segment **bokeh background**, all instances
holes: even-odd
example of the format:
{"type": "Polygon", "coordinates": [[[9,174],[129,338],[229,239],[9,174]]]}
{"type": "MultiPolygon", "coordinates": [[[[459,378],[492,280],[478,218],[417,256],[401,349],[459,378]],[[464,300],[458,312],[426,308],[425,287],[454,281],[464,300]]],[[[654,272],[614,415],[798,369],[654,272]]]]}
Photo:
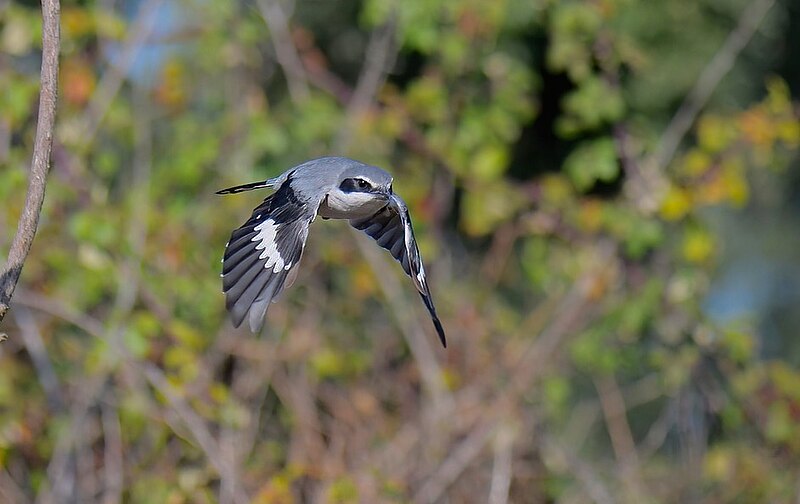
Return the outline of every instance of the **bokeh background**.
{"type": "MultiPolygon", "coordinates": [[[[800,494],[800,180],[797,157],[800,146],[800,3],[792,0],[140,0],[65,0],[62,6],[62,69],[53,162],[40,227],[3,330],[10,338],[0,345],[0,502],[78,503],[505,502],[798,502],[800,494]],[[314,223],[298,280],[271,309],[262,334],[233,329],[226,319],[218,275],[224,243],[264,194],[216,197],[214,190],[275,175],[305,159],[330,154],[345,154],[389,169],[410,208],[450,347],[443,351],[410,281],[388,255],[340,221],[314,223]]],[[[0,13],[0,249],[6,252],[23,205],[37,109],[41,27],[38,3],[1,0],[0,13]]]]}

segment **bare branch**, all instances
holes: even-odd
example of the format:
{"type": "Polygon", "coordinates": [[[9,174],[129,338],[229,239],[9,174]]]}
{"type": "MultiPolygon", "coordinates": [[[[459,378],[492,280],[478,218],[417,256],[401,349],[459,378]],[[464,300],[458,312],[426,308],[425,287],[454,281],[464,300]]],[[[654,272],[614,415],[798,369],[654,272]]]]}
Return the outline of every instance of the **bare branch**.
{"type": "MultiPolygon", "coordinates": [[[[518,401],[519,396],[529,393],[531,386],[554,358],[564,339],[580,330],[593,316],[595,303],[588,300],[588,292],[591,285],[595,284],[601,276],[608,274],[615,248],[603,242],[599,248],[595,266],[582,275],[564,295],[554,295],[535,309],[520,326],[518,335],[539,334],[522,348],[515,348],[511,353],[516,356],[509,365],[510,381],[499,394],[493,390],[490,404],[482,403],[481,409],[471,409],[475,414],[458,416],[459,424],[465,428],[476,425],[482,420],[502,419],[518,401]]],[[[391,461],[399,460],[410,451],[409,446],[419,443],[415,425],[409,423],[399,430],[395,441],[387,442],[387,449],[374,464],[382,467],[389,472],[396,470],[391,461]]],[[[454,399],[461,410],[466,405],[483,402],[487,391],[492,390],[495,374],[487,373],[485,377],[477,378],[471,386],[460,391],[454,399]]],[[[447,414],[451,410],[438,410],[436,414],[447,414]]]]}
{"type": "Polygon", "coordinates": [[[79,502],[80,480],[85,476],[79,472],[77,454],[89,440],[82,430],[87,421],[91,409],[104,389],[107,377],[99,375],[86,378],[75,387],[76,395],[70,398],[70,405],[68,417],[69,422],[67,427],[57,437],[46,472],[47,476],[47,483],[39,492],[36,499],[36,503],[73,502],[79,502]]]}
{"type": "Polygon", "coordinates": [[[61,413],[67,408],[63,401],[64,394],[44,344],[38,327],[29,309],[19,306],[14,313],[15,319],[21,330],[22,341],[31,359],[45,394],[49,406],[53,413],[61,413]]]}
{"type": "Polygon", "coordinates": [[[656,420],[652,423],[648,432],[642,441],[639,446],[639,453],[641,458],[647,458],[653,456],[657,451],[665,442],[670,431],[675,424],[677,413],[676,405],[674,401],[670,401],[656,420]]]}
{"type": "Polygon", "coordinates": [[[122,502],[123,484],[123,448],[119,415],[111,393],[107,391],[106,400],[101,403],[101,419],[105,448],[103,452],[104,464],[104,474],[105,486],[103,496],[103,504],[112,504],[122,502]]]}
{"type": "Polygon", "coordinates": [[[122,85],[127,75],[134,63],[139,50],[150,35],[152,30],[158,8],[163,0],[146,0],[139,8],[136,19],[124,43],[117,63],[109,65],[97,87],[86,110],[84,118],[84,130],[79,142],[83,146],[90,145],[94,138],[101,122],[122,85]]]}
{"type": "Polygon", "coordinates": [[[627,409],[621,392],[613,376],[608,375],[599,377],[594,380],[598,393],[601,407],[606,423],[613,450],[619,463],[622,480],[634,501],[640,500],[643,495],[643,487],[638,469],[639,465],[637,450],[627,418],[627,409]]]}
{"type": "MultiPolygon", "coordinates": [[[[444,375],[435,357],[436,353],[421,324],[421,320],[412,316],[414,312],[403,295],[401,287],[395,275],[382,275],[390,258],[386,257],[362,236],[356,236],[356,242],[362,255],[366,260],[377,277],[381,277],[381,281],[377,282],[388,302],[397,323],[415,360],[419,365],[422,381],[437,407],[443,408],[442,412],[451,411],[453,406],[451,396],[447,390],[443,379],[444,375]]],[[[351,229],[355,233],[362,235],[357,230],[351,229]]]]}
{"type": "Polygon", "coordinates": [[[429,503],[437,502],[447,489],[469,465],[473,461],[477,458],[491,437],[494,424],[490,423],[485,423],[471,432],[468,437],[452,450],[451,454],[439,467],[432,477],[426,481],[416,494],[413,500],[414,502],[429,503]]]}
{"type": "Polygon", "coordinates": [[[5,502],[25,502],[30,500],[22,489],[7,471],[6,468],[0,468],[0,498],[5,502]]]}
{"type": "Polygon", "coordinates": [[[226,480],[224,484],[233,490],[235,503],[247,502],[248,500],[238,480],[235,470],[221,454],[220,448],[204,421],[175,389],[169,382],[161,370],[149,362],[143,362],[133,364],[144,376],[153,388],[165,397],[173,410],[187,427],[212,466],[216,469],[221,479],[226,480]]]}
{"type": "MultiPolygon", "coordinates": [[[[490,432],[485,432],[512,414],[519,402],[519,397],[530,392],[533,383],[539,378],[546,368],[547,363],[553,360],[564,340],[575,334],[592,318],[596,305],[589,296],[590,286],[597,283],[598,279],[608,274],[609,262],[616,249],[611,243],[603,243],[598,248],[598,255],[595,259],[596,264],[577,280],[563,300],[559,301],[559,307],[548,325],[527,348],[519,352],[520,356],[511,368],[512,376],[501,393],[479,409],[475,418],[470,419],[467,415],[460,415],[459,419],[472,426],[464,441],[450,451],[451,455],[423,485],[417,495],[420,501],[436,501],[480,453],[488,439],[490,432]]],[[[460,403],[468,398],[469,392],[463,392],[458,398],[460,403]]]]}
{"type": "Polygon", "coordinates": [[[501,425],[496,435],[494,447],[494,460],[488,502],[491,504],[506,504],[508,501],[512,475],[512,452],[514,437],[513,429],[507,425],[501,425]]]}
{"type": "MultiPolygon", "coordinates": [[[[99,321],[87,315],[81,315],[60,302],[36,295],[23,296],[25,305],[43,311],[77,326],[96,338],[111,341],[120,358],[130,363],[133,368],[144,377],[151,386],[165,397],[171,409],[180,418],[225,484],[234,489],[234,503],[248,502],[247,497],[236,475],[235,469],[220,454],[220,448],[203,420],[169,382],[161,370],[150,362],[140,362],[129,354],[126,348],[112,338],[99,321]]],[[[53,492],[46,492],[38,498],[41,502],[62,501],[57,497],[67,495],[74,490],[74,478],[69,478],[68,470],[75,466],[73,446],[78,438],[77,431],[84,421],[89,407],[95,403],[101,394],[106,379],[104,375],[92,379],[80,388],[83,392],[82,397],[73,402],[70,413],[71,427],[58,440],[47,473],[53,492]]],[[[105,419],[103,425],[104,429],[114,429],[105,419]]],[[[111,436],[116,434],[111,430],[111,436]]]]}
{"type": "MultiPolygon", "coordinates": [[[[396,43],[396,17],[393,13],[386,23],[374,31],[366,50],[365,61],[355,88],[348,96],[345,124],[341,129],[335,143],[336,149],[340,152],[345,152],[350,144],[355,121],[359,114],[370,107],[387,73],[394,63],[398,47],[396,43]]],[[[408,316],[409,310],[408,305],[404,302],[400,287],[394,277],[388,277],[379,283],[415,359],[418,363],[423,381],[433,400],[434,406],[450,411],[453,405],[452,398],[444,386],[441,369],[434,357],[435,353],[419,322],[415,322],[408,316]]],[[[364,239],[361,232],[351,228],[352,233],[359,235],[356,240],[359,249],[376,275],[383,271],[387,260],[364,239]]]]}
{"type": "Polygon", "coordinates": [[[257,6],[269,30],[275,50],[278,62],[283,69],[292,101],[296,103],[303,101],[309,97],[309,88],[304,67],[291,37],[288,18],[278,0],[257,0],[257,6]]]}
{"type": "Polygon", "coordinates": [[[50,315],[69,323],[91,335],[99,339],[105,339],[105,329],[100,321],[87,315],[81,313],[59,300],[30,292],[25,289],[21,289],[16,298],[16,303],[50,315]]]}
{"type": "Polygon", "coordinates": [[[388,72],[394,64],[397,55],[398,45],[396,41],[396,15],[393,13],[384,25],[377,28],[372,34],[366,50],[365,61],[355,88],[347,106],[345,126],[341,128],[335,143],[340,152],[346,152],[350,144],[355,123],[359,116],[368,109],[386,78],[388,72]]]}
{"type": "Polygon", "coordinates": [[[41,73],[41,82],[38,117],[27,196],[14,238],[11,245],[6,263],[0,273],[0,322],[8,311],[11,299],[36,233],[45,193],[46,180],[49,169],[57,100],[58,62],[60,46],[60,7],[59,0],[42,0],[42,10],[43,22],[42,29],[43,43],[41,73]]]}
{"type": "Polygon", "coordinates": [[[583,488],[587,495],[597,504],[611,504],[615,502],[609,490],[603,482],[601,478],[592,467],[589,463],[583,460],[578,456],[570,451],[553,437],[548,435],[544,435],[541,442],[543,450],[551,455],[562,459],[566,467],[575,477],[577,481],[583,488]]]}
{"type": "Polygon", "coordinates": [[[739,18],[737,26],[729,35],[725,42],[705,68],[666,129],[661,138],[660,144],[653,158],[653,165],[659,171],[667,166],[673,158],[680,144],[701,111],[722,79],[730,70],[739,54],[749,42],[757,30],[763,18],[775,3],[775,0],[753,0],[742,12],[739,18]]]}
{"type": "MultiPolygon", "coordinates": [[[[309,84],[333,96],[340,104],[363,103],[362,99],[353,101],[354,90],[339,77],[320,64],[307,64],[306,69],[309,84]]],[[[429,144],[424,133],[409,120],[405,125],[405,130],[399,135],[398,139],[413,152],[435,162],[439,166],[444,167],[449,174],[454,172],[448,160],[429,144]]],[[[392,44],[391,48],[386,49],[389,56],[385,61],[394,62],[399,48],[398,44],[392,44]]],[[[374,88],[376,92],[385,78],[386,73],[391,68],[388,63],[374,88]]],[[[374,92],[366,102],[371,110],[378,110],[379,105],[374,102],[374,92]]],[[[340,135],[338,142],[334,144],[339,151],[346,146],[345,137],[340,135]]],[[[314,48],[307,51],[322,57],[322,52],[314,48]]],[[[372,37],[371,42],[373,47],[381,45],[375,43],[381,37],[372,37]]],[[[396,31],[396,20],[391,24],[383,25],[387,27],[393,26],[396,31]]],[[[368,65],[364,66],[361,77],[368,75],[364,72],[368,65]]],[[[361,89],[368,89],[365,83],[361,89]]],[[[370,78],[363,81],[368,82],[370,78]]]]}

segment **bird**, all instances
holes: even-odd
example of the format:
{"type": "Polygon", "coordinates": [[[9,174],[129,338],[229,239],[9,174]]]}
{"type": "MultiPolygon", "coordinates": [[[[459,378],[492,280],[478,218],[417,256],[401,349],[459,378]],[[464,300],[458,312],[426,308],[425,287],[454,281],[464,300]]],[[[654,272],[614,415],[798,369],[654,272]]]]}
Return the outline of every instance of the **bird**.
{"type": "Polygon", "coordinates": [[[347,157],[329,156],[310,160],[293,167],[276,177],[262,181],[239,185],[220,190],[216,194],[225,195],[266,188],[275,189],[253,211],[249,219],[232,233],[225,247],[221,275],[227,310],[235,327],[239,327],[247,317],[251,331],[259,332],[264,322],[268,307],[296,278],[311,224],[319,214],[324,220],[335,219],[348,220],[351,226],[366,233],[395,258],[412,281],[430,315],[442,345],[447,346],[445,333],[434,306],[423,263],[415,238],[407,205],[392,189],[393,177],[383,169],[347,157]]]}

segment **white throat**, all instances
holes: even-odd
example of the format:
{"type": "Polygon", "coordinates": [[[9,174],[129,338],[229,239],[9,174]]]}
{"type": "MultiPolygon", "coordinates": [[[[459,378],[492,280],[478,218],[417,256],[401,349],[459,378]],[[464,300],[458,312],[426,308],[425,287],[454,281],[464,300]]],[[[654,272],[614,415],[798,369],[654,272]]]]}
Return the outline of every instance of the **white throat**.
{"type": "Polygon", "coordinates": [[[351,192],[343,192],[337,188],[329,193],[321,205],[319,211],[319,215],[326,218],[341,219],[355,219],[371,216],[387,204],[385,197],[373,193],[351,192]]]}

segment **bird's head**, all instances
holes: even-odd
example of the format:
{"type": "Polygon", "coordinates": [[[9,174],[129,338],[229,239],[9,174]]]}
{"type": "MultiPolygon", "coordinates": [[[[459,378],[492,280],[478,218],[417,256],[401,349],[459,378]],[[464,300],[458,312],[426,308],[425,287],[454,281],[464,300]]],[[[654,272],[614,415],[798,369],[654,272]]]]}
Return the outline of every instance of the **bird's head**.
{"type": "Polygon", "coordinates": [[[393,179],[391,175],[382,169],[368,165],[359,163],[343,171],[340,176],[337,185],[339,190],[345,193],[356,193],[372,195],[373,198],[387,199],[392,193],[392,185],[393,179]]]}
{"type": "Polygon", "coordinates": [[[393,193],[392,186],[392,176],[380,168],[356,162],[349,166],[341,171],[336,182],[328,194],[326,201],[330,216],[334,218],[356,218],[370,215],[384,207],[391,199],[393,193]]]}

